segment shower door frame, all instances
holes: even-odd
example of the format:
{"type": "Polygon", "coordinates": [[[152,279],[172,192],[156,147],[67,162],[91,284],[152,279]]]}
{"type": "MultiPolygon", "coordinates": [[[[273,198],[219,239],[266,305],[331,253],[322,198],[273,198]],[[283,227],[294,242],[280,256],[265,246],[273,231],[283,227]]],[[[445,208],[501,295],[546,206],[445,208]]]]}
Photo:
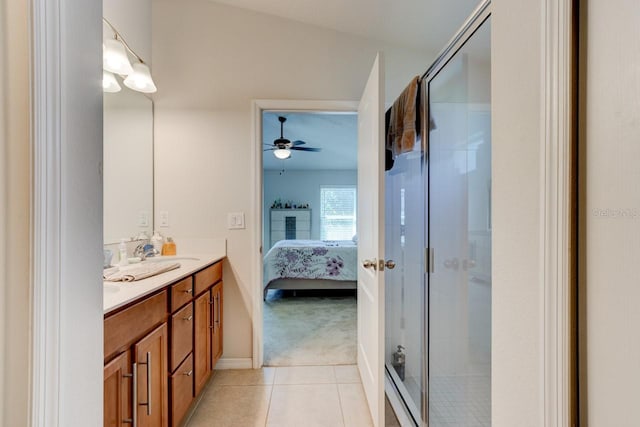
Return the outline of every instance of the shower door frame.
{"type": "MultiPolygon", "coordinates": [[[[425,233],[424,240],[428,246],[429,238],[429,176],[430,172],[429,165],[429,134],[428,130],[429,122],[429,95],[428,86],[432,79],[436,76],[475,33],[491,16],[491,0],[484,0],[476,8],[461,27],[450,40],[421,78],[421,124],[424,155],[424,168],[426,172],[424,177],[425,199],[425,233]]],[[[427,246],[424,252],[425,269],[424,274],[424,305],[423,316],[424,334],[422,354],[422,391],[421,412],[422,420],[415,420],[398,387],[393,380],[390,373],[386,372],[387,378],[394,392],[402,402],[404,412],[407,417],[415,423],[422,421],[421,427],[429,426],[429,397],[428,392],[429,386],[429,279],[433,264],[432,249],[427,246]]]]}
{"type": "MultiPolygon", "coordinates": [[[[540,247],[537,271],[541,279],[542,299],[539,303],[540,315],[537,321],[542,334],[538,349],[543,366],[538,390],[542,398],[541,408],[532,412],[542,424],[551,427],[575,424],[580,407],[578,402],[577,317],[578,270],[577,265],[577,208],[578,201],[576,153],[578,149],[577,124],[577,74],[579,59],[577,53],[579,4],[573,0],[541,0],[537,6],[531,5],[527,10],[540,8],[541,16],[535,19],[538,29],[535,34],[530,31],[515,37],[515,41],[529,41],[538,49],[540,70],[526,75],[539,77],[540,100],[524,99],[539,108],[540,157],[538,161],[540,169],[535,186],[539,191],[540,204],[538,233],[540,237],[540,247]]],[[[484,0],[452,39],[423,76],[423,81],[428,81],[466,40],[463,34],[471,34],[468,27],[480,18],[476,16],[483,9],[489,17],[494,8],[500,12],[500,21],[492,20],[492,51],[496,38],[505,37],[509,28],[504,21],[522,19],[522,14],[509,17],[518,5],[498,4],[492,7],[490,0],[484,0]]],[[[492,81],[492,117],[497,110],[502,116],[518,94],[505,93],[505,82],[492,81]],[[493,99],[495,94],[500,95],[500,99],[493,99]]],[[[508,400],[495,407],[492,416],[497,415],[504,421],[519,419],[519,409],[531,409],[516,399],[516,408],[508,409],[508,400]]],[[[517,69],[508,58],[492,59],[492,69],[503,74],[517,69]]],[[[515,374],[513,366],[492,366],[492,379],[496,374],[501,378],[515,374]]],[[[498,388],[492,387],[492,402],[495,394],[504,399],[513,388],[499,382],[498,388]]],[[[502,133],[513,134],[513,126],[492,122],[492,131],[497,128],[502,133]]],[[[428,403],[428,373],[425,369],[426,374],[424,402],[428,403]]],[[[513,349],[511,356],[524,356],[523,349],[513,349]]],[[[429,270],[429,250],[425,249],[425,268],[429,270]]],[[[524,118],[516,123],[531,126],[531,118],[524,118]]],[[[512,332],[503,325],[501,334],[512,332]]],[[[423,108],[423,114],[428,118],[428,108],[423,108]]],[[[514,47],[507,45],[506,52],[513,51],[514,47]]],[[[428,308],[428,288],[425,302],[428,308]]],[[[493,191],[491,199],[498,199],[493,191]]],[[[502,313],[501,320],[509,317],[502,313]]],[[[393,384],[388,391],[395,391],[393,384]]],[[[499,46],[506,50],[504,42],[499,46]]]]}

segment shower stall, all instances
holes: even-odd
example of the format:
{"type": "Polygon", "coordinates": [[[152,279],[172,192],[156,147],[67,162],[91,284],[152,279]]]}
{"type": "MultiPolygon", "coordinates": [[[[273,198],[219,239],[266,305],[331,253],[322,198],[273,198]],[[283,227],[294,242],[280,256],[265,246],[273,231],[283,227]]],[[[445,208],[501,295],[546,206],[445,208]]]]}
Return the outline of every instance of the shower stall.
{"type": "Polygon", "coordinates": [[[421,85],[421,142],[410,152],[398,155],[385,173],[385,247],[386,257],[396,262],[396,268],[385,272],[385,363],[387,378],[387,393],[396,412],[402,411],[408,421],[418,426],[491,426],[491,132],[490,3],[486,1],[480,5],[423,77],[421,85]]]}

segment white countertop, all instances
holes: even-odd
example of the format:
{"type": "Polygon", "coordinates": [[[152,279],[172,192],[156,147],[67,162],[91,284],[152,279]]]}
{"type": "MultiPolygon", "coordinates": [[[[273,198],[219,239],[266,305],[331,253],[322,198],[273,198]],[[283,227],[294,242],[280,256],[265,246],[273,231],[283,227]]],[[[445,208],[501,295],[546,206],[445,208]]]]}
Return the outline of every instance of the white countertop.
{"type": "Polygon", "coordinates": [[[162,288],[194,273],[200,270],[206,266],[223,259],[226,255],[224,251],[217,251],[217,253],[199,254],[181,254],[175,257],[169,256],[163,256],[162,258],[168,261],[174,260],[180,264],[179,268],[142,280],[130,282],[104,282],[103,314],[106,314],[114,310],[162,288]]]}

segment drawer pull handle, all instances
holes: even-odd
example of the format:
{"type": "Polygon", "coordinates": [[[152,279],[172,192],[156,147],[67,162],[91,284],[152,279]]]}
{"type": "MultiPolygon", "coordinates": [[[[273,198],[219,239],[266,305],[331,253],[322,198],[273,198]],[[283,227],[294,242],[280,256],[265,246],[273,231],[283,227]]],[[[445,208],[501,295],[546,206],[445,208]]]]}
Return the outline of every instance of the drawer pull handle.
{"type": "Polygon", "coordinates": [[[183,375],[187,376],[191,376],[193,372],[193,370],[190,370],[190,371],[183,374],[183,375]]]}
{"type": "Polygon", "coordinates": [[[133,402],[132,409],[132,418],[124,419],[122,423],[132,424],[133,427],[137,427],[137,368],[137,364],[133,362],[132,367],[132,374],[123,374],[123,378],[132,378],[132,386],[133,390],[132,397],[133,402]]]}
{"type": "Polygon", "coordinates": [[[193,290],[194,289],[190,288],[188,289],[183,291],[183,292],[188,294],[192,294],[193,290]]]}
{"type": "Polygon", "coordinates": [[[151,392],[152,394],[151,376],[152,372],[151,363],[152,362],[151,357],[151,353],[147,351],[146,356],[146,362],[140,362],[140,364],[146,365],[147,379],[147,403],[140,403],[140,405],[147,407],[147,415],[151,416],[152,406],[152,399],[151,392]]]}
{"type": "Polygon", "coordinates": [[[188,317],[183,317],[183,320],[186,321],[191,321],[193,319],[193,315],[189,315],[188,317]]]}

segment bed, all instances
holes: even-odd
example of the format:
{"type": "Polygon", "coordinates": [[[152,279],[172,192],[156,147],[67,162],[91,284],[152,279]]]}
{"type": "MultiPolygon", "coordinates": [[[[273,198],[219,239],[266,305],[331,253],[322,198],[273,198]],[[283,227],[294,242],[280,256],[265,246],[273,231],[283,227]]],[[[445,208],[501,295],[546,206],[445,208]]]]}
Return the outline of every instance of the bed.
{"type": "Polygon", "coordinates": [[[289,289],[293,290],[320,289],[355,289],[357,285],[357,245],[351,241],[290,240],[280,240],[267,253],[264,259],[264,293],[265,299],[268,289],[289,289]]]}

